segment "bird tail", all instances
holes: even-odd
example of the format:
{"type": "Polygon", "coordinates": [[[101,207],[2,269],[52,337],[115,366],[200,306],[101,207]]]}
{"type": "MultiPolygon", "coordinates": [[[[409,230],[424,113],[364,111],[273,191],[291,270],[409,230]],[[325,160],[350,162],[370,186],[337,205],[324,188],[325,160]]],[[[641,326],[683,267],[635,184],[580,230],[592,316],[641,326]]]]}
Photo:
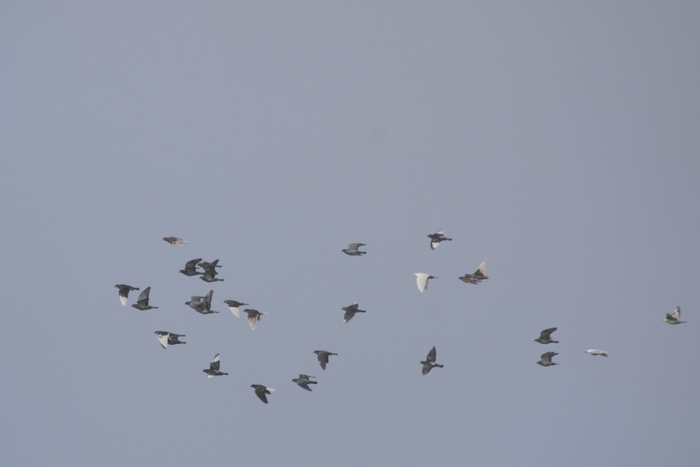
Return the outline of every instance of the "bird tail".
{"type": "Polygon", "coordinates": [[[445,366],[441,364],[433,364],[434,368],[435,367],[443,368],[445,366]]]}
{"type": "Polygon", "coordinates": [[[277,390],[274,388],[266,387],[267,390],[271,392],[275,392],[277,390]]]}

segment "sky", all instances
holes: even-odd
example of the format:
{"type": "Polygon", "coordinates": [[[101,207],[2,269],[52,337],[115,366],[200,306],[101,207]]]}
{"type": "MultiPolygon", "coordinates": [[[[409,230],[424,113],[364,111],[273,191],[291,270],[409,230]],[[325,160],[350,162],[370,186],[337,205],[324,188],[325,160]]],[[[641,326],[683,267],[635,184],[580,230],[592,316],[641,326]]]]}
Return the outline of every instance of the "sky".
{"type": "Polygon", "coordinates": [[[0,464],[10,466],[239,465],[260,466],[522,465],[613,466],[693,465],[700,456],[700,377],[696,367],[700,350],[700,217],[698,213],[700,158],[700,3],[623,1],[612,2],[371,2],[171,2],[4,2],[0,8],[2,195],[4,312],[0,316],[0,361],[4,372],[0,464]],[[209,284],[177,272],[191,259],[220,260],[220,282],[209,284]],[[121,306],[114,283],[152,288],[149,312],[121,306]],[[224,300],[236,299],[266,313],[254,331],[227,310],[224,300]],[[183,303],[211,290],[216,314],[199,315],[183,303]],[[457,280],[484,260],[490,279],[476,286],[457,280]],[[187,344],[161,349],[155,330],[184,334],[187,344]],[[442,367],[422,376],[420,362],[434,345],[442,367]],[[225,376],[209,379],[201,372],[218,352],[225,376]],[[453,240],[432,251],[427,236],[440,228],[453,240]],[[342,308],[356,301],[367,312],[344,324],[342,308]],[[277,388],[266,405],[255,397],[251,383],[277,388]],[[291,382],[300,372],[317,377],[311,393],[291,382]],[[416,289],[415,271],[436,275],[425,294],[416,289]],[[340,251],[352,242],[366,243],[364,257],[349,257],[340,251]],[[670,326],[662,318],[680,305],[686,325],[670,326]],[[557,351],[556,366],[544,368],[535,364],[544,351],[557,351]],[[533,342],[542,329],[558,327],[549,346],[533,342]],[[313,350],[338,352],[322,371],[313,350]],[[161,241],[168,235],[190,241],[182,248],[161,241]],[[589,347],[608,351],[608,358],[584,354],[589,347]]]}

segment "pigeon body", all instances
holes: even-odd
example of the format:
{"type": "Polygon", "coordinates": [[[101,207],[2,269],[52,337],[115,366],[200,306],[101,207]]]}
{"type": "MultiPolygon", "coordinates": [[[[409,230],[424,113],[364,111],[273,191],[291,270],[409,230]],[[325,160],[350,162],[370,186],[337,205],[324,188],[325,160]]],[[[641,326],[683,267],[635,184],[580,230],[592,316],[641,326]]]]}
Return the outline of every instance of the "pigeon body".
{"type": "Polygon", "coordinates": [[[686,323],[686,321],[681,321],[681,311],[679,306],[677,306],[673,312],[669,314],[666,314],[664,321],[669,324],[674,325],[686,323]]]}
{"type": "Polygon", "coordinates": [[[547,352],[543,354],[542,353],[540,361],[536,363],[542,366],[545,367],[556,365],[558,364],[554,362],[553,363],[552,358],[559,354],[556,352],[547,352]]]}
{"type": "Polygon", "coordinates": [[[220,371],[220,358],[218,352],[210,363],[210,368],[201,370],[208,375],[208,378],[212,378],[218,376],[224,375],[228,375],[228,373],[220,371]]]}
{"type": "Polygon", "coordinates": [[[149,286],[141,292],[137,300],[137,304],[132,304],[132,307],[142,310],[156,309],[159,307],[149,306],[149,296],[151,287],[149,286]]]}
{"type": "Polygon", "coordinates": [[[158,337],[158,340],[163,348],[167,349],[168,345],[185,344],[187,343],[178,339],[181,337],[185,337],[185,335],[176,334],[165,331],[155,331],[155,333],[158,337]]]}
{"type": "Polygon", "coordinates": [[[225,300],[224,302],[229,308],[229,309],[235,317],[240,318],[240,307],[243,306],[249,305],[249,304],[241,302],[234,300],[225,300]]]}
{"type": "Polygon", "coordinates": [[[599,350],[595,349],[588,349],[583,351],[589,354],[589,355],[596,356],[603,356],[607,357],[608,355],[606,351],[599,350]]]}
{"type": "Polygon", "coordinates": [[[325,370],[326,366],[329,361],[329,356],[333,355],[337,355],[339,354],[323,350],[315,350],[314,353],[318,355],[318,360],[322,369],[325,370]]]}
{"type": "Polygon", "coordinates": [[[435,249],[439,246],[442,241],[450,241],[453,239],[445,237],[444,234],[443,230],[439,230],[435,233],[427,236],[431,239],[430,244],[430,248],[434,250],[435,249]]]}
{"type": "Polygon", "coordinates": [[[184,268],[179,271],[181,273],[187,276],[203,275],[202,272],[197,271],[197,265],[201,262],[201,258],[197,258],[187,262],[184,268]]]}
{"type": "Polygon", "coordinates": [[[360,252],[359,247],[367,245],[363,243],[352,243],[348,245],[348,248],[341,250],[346,254],[352,256],[360,256],[366,254],[365,250],[360,252]]]}
{"type": "Polygon", "coordinates": [[[316,378],[313,376],[311,376],[303,374],[299,374],[299,377],[292,380],[294,382],[300,387],[308,391],[312,391],[310,387],[309,388],[309,384],[317,384],[317,381],[313,381],[309,378],[316,378]]]}
{"type": "Polygon", "coordinates": [[[345,311],[344,318],[344,322],[346,323],[352,319],[355,314],[355,313],[362,312],[360,313],[364,313],[367,311],[359,309],[357,302],[356,302],[351,305],[342,308],[343,311],[345,311]]]}
{"type": "Polygon", "coordinates": [[[164,237],[163,240],[173,245],[179,246],[183,246],[188,243],[188,242],[180,238],[170,236],[172,237],[164,237]]]}
{"type": "Polygon", "coordinates": [[[184,303],[186,304],[199,313],[204,314],[209,314],[218,313],[218,311],[211,310],[211,306],[213,294],[213,290],[209,290],[211,291],[205,296],[192,296],[190,301],[184,303]]]}
{"type": "Polygon", "coordinates": [[[261,320],[261,315],[265,315],[269,313],[263,312],[261,312],[255,309],[244,309],[244,310],[248,315],[248,319],[249,325],[252,330],[255,330],[257,322],[261,320]]]}
{"type": "Polygon", "coordinates": [[[477,269],[473,274],[465,274],[458,278],[466,283],[477,284],[484,280],[490,279],[485,273],[486,262],[485,260],[480,263],[477,269]]]}
{"type": "Polygon", "coordinates": [[[435,363],[436,359],[436,350],[435,345],[428,353],[425,361],[419,362],[423,365],[422,370],[422,375],[426,375],[430,372],[432,368],[437,367],[441,368],[445,367],[441,364],[435,363]]]}
{"type": "Polygon", "coordinates": [[[416,279],[418,290],[422,293],[428,288],[429,280],[437,278],[437,277],[424,273],[413,273],[416,279]]]}
{"type": "Polygon", "coordinates": [[[136,290],[140,290],[139,288],[130,286],[125,284],[118,284],[114,286],[119,289],[118,290],[118,294],[122,305],[125,306],[127,305],[128,295],[130,291],[136,290]]]}
{"type": "Polygon", "coordinates": [[[549,328],[542,331],[541,331],[540,335],[537,339],[533,340],[542,344],[559,343],[559,341],[552,340],[550,336],[553,332],[557,330],[557,329],[558,328],[554,327],[553,328],[549,328]]]}
{"type": "Polygon", "coordinates": [[[275,391],[275,389],[259,384],[254,384],[250,386],[255,389],[255,393],[262,402],[264,402],[266,405],[268,402],[266,395],[270,394],[275,391]]]}

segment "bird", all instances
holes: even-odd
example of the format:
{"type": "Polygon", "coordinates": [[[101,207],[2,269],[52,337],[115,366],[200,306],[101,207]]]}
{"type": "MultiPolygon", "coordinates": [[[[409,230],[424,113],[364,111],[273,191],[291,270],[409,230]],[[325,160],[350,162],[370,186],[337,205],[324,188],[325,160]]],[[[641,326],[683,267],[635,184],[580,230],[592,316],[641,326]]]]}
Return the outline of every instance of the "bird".
{"type": "Polygon", "coordinates": [[[260,321],[261,317],[261,315],[265,315],[269,313],[263,312],[261,312],[255,309],[244,309],[244,310],[248,315],[248,321],[250,326],[252,330],[255,330],[256,328],[257,321],[260,321]]]}
{"type": "Polygon", "coordinates": [[[202,258],[198,258],[187,262],[184,269],[181,269],[179,272],[187,276],[203,275],[204,274],[196,269],[199,262],[201,262],[202,258]]]}
{"type": "Polygon", "coordinates": [[[142,310],[156,309],[159,307],[149,306],[149,296],[151,287],[149,286],[141,292],[137,300],[137,304],[132,304],[132,307],[142,310]]]}
{"type": "Polygon", "coordinates": [[[674,311],[674,312],[667,314],[664,320],[667,324],[675,325],[679,324],[686,323],[686,321],[681,321],[681,313],[680,306],[677,306],[674,311]]]}
{"type": "Polygon", "coordinates": [[[547,352],[541,355],[541,360],[537,362],[536,363],[544,367],[553,366],[559,364],[551,361],[552,358],[559,354],[556,352],[547,352]]]}
{"type": "Polygon", "coordinates": [[[209,314],[218,313],[218,311],[212,310],[211,306],[213,294],[213,290],[209,290],[211,291],[205,296],[192,296],[190,301],[184,303],[189,306],[196,311],[202,314],[209,314]]]}
{"type": "Polygon", "coordinates": [[[310,387],[309,388],[309,384],[317,384],[317,381],[313,381],[309,378],[316,378],[313,376],[311,376],[303,374],[299,374],[299,377],[292,380],[292,382],[294,382],[300,387],[308,391],[312,391],[310,387]]]}
{"type": "Polygon", "coordinates": [[[329,360],[329,356],[332,355],[337,355],[339,354],[323,350],[315,350],[314,353],[318,355],[318,360],[322,369],[325,370],[327,364],[329,360]]]}
{"type": "Polygon", "coordinates": [[[255,393],[266,405],[268,402],[266,395],[271,393],[275,391],[275,389],[259,384],[254,384],[250,385],[255,389],[255,393]]]}
{"type": "Polygon", "coordinates": [[[210,263],[208,262],[202,262],[197,264],[205,270],[200,278],[200,279],[206,282],[210,282],[223,281],[223,279],[218,279],[215,277],[218,273],[216,270],[217,267],[222,267],[218,263],[218,259],[210,263]]]}
{"type": "Polygon", "coordinates": [[[188,243],[188,242],[180,238],[171,236],[172,237],[164,237],[163,240],[173,245],[179,246],[183,246],[188,243]]]}
{"type": "Polygon", "coordinates": [[[551,340],[550,336],[553,332],[557,330],[557,329],[558,328],[554,327],[553,328],[549,328],[542,331],[541,330],[540,336],[536,339],[533,341],[538,342],[542,344],[559,343],[559,341],[551,340]]]}
{"type": "Polygon", "coordinates": [[[241,302],[234,300],[225,300],[224,302],[229,308],[232,313],[235,317],[240,318],[240,311],[239,307],[249,305],[249,304],[241,302]]]}
{"type": "Polygon", "coordinates": [[[465,274],[458,278],[466,283],[477,284],[484,280],[489,279],[485,272],[486,261],[485,260],[480,263],[477,269],[473,274],[465,274]]]}
{"type": "Polygon", "coordinates": [[[417,286],[419,291],[422,293],[428,288],[428,280],[433,279],[438,278],[429,274],[423,273],[413,273],[413,274],[416,278],[417,286]]]}
{"type": "Polygon", "coordinates": [[[118,296],[119,294],[120,301],[123,306],[126,306],[129,292],[133,290],[140,290],[139,288],[130,286],[125,284],[118,284],[114,286],[119,289],[118,290],[118,296]]]}
{"type": "Polygon", "coordinates": [[[608,355],[606,351],[599,350],[595,349],[586,349],[588,350],[584,350],[584,352],[590,354],[588,355],[597,356],[603,356],[607,357],[608,355]]]}
{"type": "Polygon", "coordinates": [[[360,252],[359,247],[367,245],[363,243],[350,243],[346,249],[342,249],[342,252],[346,253],[347,255],[354,256],[360,256],[366,254],[365,250],[360,252]]]}
{"type": "Polygon", "coordinates": [[[438,247],[442,241],[451,241],[452,239],[444,236],[444,232],[441,229],[434,233],[427,236],[431,239],[430,244],[430,248],[434,250],[434,249],[439,248],[438,247]]]}
{"type": "Polygon", "coordinates": [[[357,312],[365,313],[367,311],[359,309],[358,303],[354,302],[353,304],[345,307],[340,308],[345,311],[344,318],[345,319],[343,319],[345,323],[349,322],[357,312]]]}
{"type": "Polygon", "coordinates": [[[443,368],[444,366],[440,364],[435,363],[436,357],[436,348],[434,345],[428,353],[425,361],[419,362],[423,365],[422,370],[422,375],[426,375],[430,372],[433,367],[443,368]]]}
{"type": "Polygon", "coordinates": [[[210,368],[201,370],[208,375],[208,378],[212,378],[218,376],[224,375],[228,375],[228,373],[219,371],[220,369],[220,358],[218,352],[210,363],[210,368]]]}
{"type": "Polygon", "coordinates": [[[158,340],[163,348],[167,349],[168,345],[185,344],[187,343],[179,340],[179,337],[185,337],[185,335],[176,334],[165,331],[155,331],[155,333],[158,337],[158,340]]]}

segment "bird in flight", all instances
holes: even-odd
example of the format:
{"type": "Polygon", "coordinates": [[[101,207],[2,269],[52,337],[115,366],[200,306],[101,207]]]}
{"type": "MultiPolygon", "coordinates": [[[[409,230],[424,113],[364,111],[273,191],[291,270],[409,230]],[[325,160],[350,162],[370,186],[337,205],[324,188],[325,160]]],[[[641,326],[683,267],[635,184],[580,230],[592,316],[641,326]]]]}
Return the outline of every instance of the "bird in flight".
{"type": "Polygon", "coordinates": [[[553,332],[557,330],[557,329],[558,328],[554,327],[553,328],[549,328],[542,331],[541,331],[540,335],[537,339],[533,340],[542,344],[559,343],[559,341],[552,340],[550,336],[553,332]]]}
{"type": "Polygon", "coordinates": [[[436,350],[435,345],[428,353],[425,361],[419,362],[423,365],[422,370],[422,375],[426,375],[430,372],[432,368],[436,367],[443,368],[443,365],[435,363],[436,359],[436,350]]]}
{"type": "Polygon", "coordinates": [[[443,230],[438,230],[437,232],[429,235],[427,236],[431,239],[430,244],[430,248],[433,250],[437,248],[439,248],[438,247],[442,241],[450,241],[453,239],[445,237],[444,234],[443,230]]]}
{"type": "Polygon", "coordinates": [[[359,247],[367,245],[363,243],[352,243],[348,245],[348,248],[341,250],[348,255],[353,256],[360,256],[366,254],[365,250],[360,252],[359,247]]]}
{"type": "Polygon", "coordinates": [[[465,274],[458,278],[466,283],[477,284],[484,280],[490,279],[485,273],[486,262],[485,260],[480,263],[477,269],[473,274],[465,274]]]}
{"type": "Polygon", "coordinates": [[[240,307],[243,306],[249,305],[249,304],[241,302],[234,300],[225,300],[224,302],[229,308],[229,309],[235,317],[240,318],[240,307]]]}
{"type": "Polygon", "coordinates": [[[210,263],[208,262],[202,262],[197,264],[205,270],[200,278],[200,279],[206,282],[210,282],[223,281],[223,279],[217,279],[215,276],[219,273],[215,270],[221,267],[218,263],[218,259],[210,263]]]}
{"type": "Polygon", "coordinates": [[[188,242],[180,238],[171,236],[172,237],[164,237],[163,240],[173,245],[179,246],[183,246],[188,243],[188,242]]]}
{"type": "Polygon", "coordinates": [[[553,363],[552,358],[559,354],[556,352],[547,352],[543,354],[542,353],[540,361],[536,362],[538,364],[544,367],[552,366],[558,364],[554,362],[553,363]]]}
{"type": "Polygon", "coordinates": [[[248,319],[249,325],[252,330],[255,330],[257,322],[261,320],[261,315],[265,315],[269,313],[263,312],[261,312],[255,309],[244,309],[244,310],[248,315],[248,319]]]}
{"type": "Polygon", "coordinates": [[[168,345],[185,344],[187,343],[179,340],[179,337],[185,337],[185,335],[176,334],[165,331],[155,331],[155,333],[158,337],[158,340],[163,348],[167,349],[168,345]]]}
{"type": "Polygon", "coordinates": [[[211,307],[213,294],[213,290],[209,290],[211,291],[205,296],[192,296],[190,301],[184,303],[199,313],[204,314],[209,314],[218,313],[218,311],[212,310],[211,307]]]}
{"type": "Polygon", "coordinates": [[[590,355],[595,356],[603,356],[607,357],[608,355],[606,351],[599,350],[595,349],[586,349],[588,350],[584,350],[584,352],[590,355]]]}
{"type": "Polygon", "coordinates": [[[201,370],[208,375],[208,378],[212,378],[218,376],[224,375],[228,375],[228,373],[220,371],[220,358],[218,352],[210,363],[210,368],[201,370]]]}
{"type": "Polygon", "coordinates": [[[187,262],[184,268],[179,271],[181,273],[187,276],[203,275],[202,272],[197,271],[197,265],[201,262],[202,258],[198,258],[187,262]]]}
{"type": "Polygon", "coordinates": [[[118,284],[114,286],[119,289],[118,290],[118,294],[122,305],[125,306],[127,305],[128,295],[130,291],[135,290],[140,290],[139,288],[130,286],[125,284],[118,284]]]}
{"type": "Polygon", "coordinates": [[[318,355],[318,360],[322,369],[325,370],[326,366],[329,361],[329,356],[332,355],[337,355],[339,354],[323,350],[315,350],[314,353],[318,355]]]}
{"type": "Polygon", "coordinates": [[[681,313],[680,306],[677,306],[674,311],[674,312],[666,314],[664,321],[669,324],[674,325],[685,323],[687,322],[685,321],[681,321],[681,313]]]}
{"type": "Polygon", "coordinates": [[[359,309],[359,306],[357,302],[352,303],[354,304],[344,307],[340,308],[344,311],[345,311],[344,318],[344,322],[346,323],[348,322],[354,317],[355,313],[362,312],[360,313],[364,313],[367,311],[359,309]]]}
{"type": "Polygon", "coordinates": [[[132,307],[142,310],[156,309],[159,307],[149,306],[149,296],[151,287],[149,286],[141,292],[137,300],[137,304],[132,304],[132,307]]]}
{"type": "Polygon", "coordinates": [[[429,279],[433,279],[438,278],[429,274],[423,273],[413,273],[416,279],[418,289],[422,294],[428,287],[429,279]]]}
{"type": "Polygon", "coordinates": [[[255,393],[266,405],[268,402],[266,395],[271,393],[275,391],[275,389],[259,384],[254,384],[250,386],[255,389],[255,393]]]}
{"type": "Polygon", "coordinates": [[[303,374],[299,374],[299,377],[292,380],[294,382],[300,387],[308,391],[312,391],[310,387],[309,388],[309,384],[317,384],[317,381],[313,381],[309,378],[316,378],[313,376],[311,376],[303,374]]]}

